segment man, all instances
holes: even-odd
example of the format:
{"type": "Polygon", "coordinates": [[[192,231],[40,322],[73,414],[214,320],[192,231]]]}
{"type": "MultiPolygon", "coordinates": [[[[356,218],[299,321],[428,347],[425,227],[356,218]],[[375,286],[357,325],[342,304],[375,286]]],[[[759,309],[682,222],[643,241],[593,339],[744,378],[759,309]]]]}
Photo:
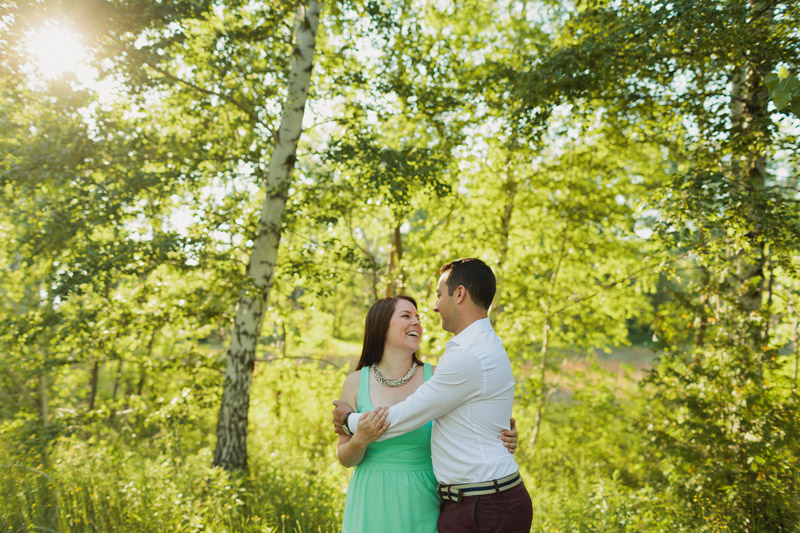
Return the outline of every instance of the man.
{"type": "MultiPolygon", "coordinates": [[[[515,385],[509,360],[501,340],[495,333],[488,318],[488,310],[496,290],[495,275],[482,260],[464,257],[441,266],[434,311],[440,314],[443,330],[456,334],[449,342],[433,376],[404,401],[388,408],[389,427],[380,439],[386,439],[411,431],[435,419],[431,440],[432,460],[442,499],[437,527],[440,533],[487,532],[529,532],[532,519],[531,501],[518,472],[518,465],[497,437],[511,416],[515,385]]],[[[343,402],[335,402],[334,425],[338,433],[355,432],[360,415],[343,402]],[[340,426],[347,423],[347,432],[340,426]]]]}

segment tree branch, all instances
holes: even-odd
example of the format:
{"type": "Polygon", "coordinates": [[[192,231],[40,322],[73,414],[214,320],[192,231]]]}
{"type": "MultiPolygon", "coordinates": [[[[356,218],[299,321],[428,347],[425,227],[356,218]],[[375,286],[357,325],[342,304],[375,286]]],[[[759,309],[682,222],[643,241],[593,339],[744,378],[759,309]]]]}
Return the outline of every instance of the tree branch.
{"type": "Polygon", "coordinates": [[[274,361],[283,359],[302,360],[306,360],[325,363],[336,368],[341,368],[341,366],[324,358],[316,358],[308,356],[273,356],[275,357],[259,358],[253,359],[257,362],[264,362],[268,363],[274,361]]]}
{"type": "Polygon", "coordinates": [[[585,296],[574,298],[553,312],[552,315],[557,315],[573,305],[592,298],[605,291],[614,287],[619,284],[632,279],[636,277],[636,275],[644,271],[651,270],[656,267],[661,267],[676,262],[689,254],[688,250],[669,261],[662,261],[658,263],[645,265],[641,268],[636,270],[631,274],[625,277],[613,281],[605,285],[601,286],[601,288],[585,296]]]}
{"type": "MultiPolygon", "coordinates": [[[[235,106],[248,116],[254,124],[259,124],[267,128],[270,132],[274,132],[269,125],[262,122],[255,111],[247,106],[243,103],[235,99],[199,86],[187,80],[181,78],[156,65],[138,51],[137,55],[141,56],[142,65],[147,66],[151,68],[169,80],[176,82],[208,96],[214,96],[235,106]]],[[[115,37],[111,37],[116,44],[110,48],[123,52],[131,53],[123,41],[115,37]]]]}
{"type": "Polygon", "coordinates": [[[214,96],[235,106],[247,115],[254,124],[260,124],[271,130],[268,125],[263,123],[255,112],[244,104],[235,99],[199,86],[191,82],[174,75],[166,70],[158,67],[145,59],[144,65],[148,66],[169,80],[182,84],[196,91],[209,96],[214,96]]]}

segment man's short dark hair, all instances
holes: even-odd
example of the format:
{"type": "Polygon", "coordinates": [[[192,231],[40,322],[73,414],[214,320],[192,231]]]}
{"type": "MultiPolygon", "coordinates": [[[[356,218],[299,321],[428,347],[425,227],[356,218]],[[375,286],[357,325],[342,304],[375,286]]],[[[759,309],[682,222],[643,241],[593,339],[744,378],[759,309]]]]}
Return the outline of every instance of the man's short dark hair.
{"type": "Polygon", "coordinates": [[[446,283],[448,290],[448,294],[452,296],[455,289],[460,285],[464,286],[475,303],[487,310],[491,304],[496,291],[496,279],[491,268],[478,258],[462,258],[445,263],[440,269],[440,274],[450,273],[446,283]]]}

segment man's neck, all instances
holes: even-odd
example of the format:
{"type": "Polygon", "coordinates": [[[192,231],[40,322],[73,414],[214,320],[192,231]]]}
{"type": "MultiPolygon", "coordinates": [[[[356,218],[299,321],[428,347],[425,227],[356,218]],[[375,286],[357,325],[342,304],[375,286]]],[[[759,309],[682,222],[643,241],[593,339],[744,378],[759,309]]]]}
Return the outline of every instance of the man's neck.
{"type": "Polygon", "coordinates": [[[486,319],[488,315],[486,310],[476,310],[465,314],[454,332],[454,335],[458,335],[465,329],[473,323],[479,320],[486,319]]]}

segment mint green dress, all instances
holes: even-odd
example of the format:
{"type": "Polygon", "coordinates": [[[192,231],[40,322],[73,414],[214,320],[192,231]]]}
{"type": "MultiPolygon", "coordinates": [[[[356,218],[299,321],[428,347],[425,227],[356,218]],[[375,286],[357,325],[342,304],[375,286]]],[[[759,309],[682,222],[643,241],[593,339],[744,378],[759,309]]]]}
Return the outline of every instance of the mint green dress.
{"type": "MultiPolygon", "coordinates": [[[[370,444],[361,463],[355,469],[349,482],[344,510],[342,533],[435,533],[440,501],[437,492],[437,484],[432,468],[430,444],[432,421],[410,433],[370,444]]],[[[361,373],[357,405],[359,412],[374,410],[369,393],[369,377],[370,367],[363,367],[361,373]]],[[[432,367],[424,363],[424,381],[428,380],[432,374],[432,367]]]]}

